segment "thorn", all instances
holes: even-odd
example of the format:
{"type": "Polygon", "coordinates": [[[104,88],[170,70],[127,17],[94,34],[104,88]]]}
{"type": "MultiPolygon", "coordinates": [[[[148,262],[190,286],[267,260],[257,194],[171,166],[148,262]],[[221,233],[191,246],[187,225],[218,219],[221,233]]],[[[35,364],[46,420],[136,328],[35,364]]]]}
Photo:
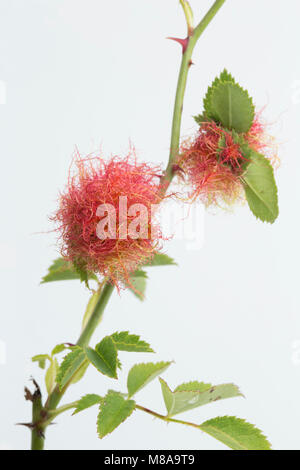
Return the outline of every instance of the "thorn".
{"type": "Polygon", "coordinates": [[[34,429],[34,425],[31,423],[15,423],[15,425],[24,426],[29,428],[30,429],[34,429]]]}
{"type": "Polygon", "coordinates": [[[184,54],[187,48],[189,41],[189,37],[188,37],[184,39],[177,38],[173,37],[167,37],[167,39],[169,39],[179,43],[182,47],[182,53],[184,54]]]}
{"type": "Polygon", "coordinates": [[[189,64],[189,67],[195,64],[194,63],[192,60],[191,61],[190,59],[188,66],[189,64]]]}
{"type": "MultiPolygon", "coordinates": [[[[24,426],[28,428],[32,431],[34,429],[35,429],[39,437],[45,439],[45,435],[44,431],[38,428],[37,424],[29,423],[17,423],[14,425],[24,426]]],[[[52,424],[51,422],[50,424],[52,424]]]]}

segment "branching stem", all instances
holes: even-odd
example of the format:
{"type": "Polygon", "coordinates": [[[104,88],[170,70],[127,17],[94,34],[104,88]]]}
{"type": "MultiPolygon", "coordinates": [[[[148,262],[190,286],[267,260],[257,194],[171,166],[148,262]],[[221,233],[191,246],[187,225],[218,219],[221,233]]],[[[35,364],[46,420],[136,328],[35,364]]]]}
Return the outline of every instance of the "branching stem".
{"type": "MultiPolygon", "coordinates": [[[[221,7],[225,2],[225,0],[216,0],[213,5],[195,29],[192,24],[193,19],[191,10],[187,0],[179,0],[182,6],[185,14],[188,28],[188,36],[186,42],[186,46],[183,50],[183,55],[178,80],[173,115],[172,128],[169,161],[165,172],[161,182],[161,191],[164,195],[171,182],[174,175],[173,166],[178,155],[180,138],[181,121],[183,105],[188,73],[191,63],[192,54],[195,46],[199,38],[221,7]]],[[[42,450],[44,446],[44,435],[46,428],[57,415],[73,407],[74,403],[57,408],[60,401],[69,385],[72,380],[61,390],[57,386],[47,399],[43,408],[41,399],[33,403],[32,430],[32,450],[42,450]]],[[[87,346],[101,318],[113,291],[113,286],[107,281],[102,290],[101,295],[87,323],[78,340],[77,345],[83,347],[87,346]]],[[[199,428],[196,424],[191,423],[166,417],[141,406],[137,405],[137,408],[145,412],[165,421],[178,423],[199,428]]]]}
{"type": "MultiPolygon", "coordinates": [[[[53,392],[48,397],[44,407],[40,407],[39,411],[38,409],[33,410],[33,424],[34,426],[32,430],[32,450],[42,450],[44,445],[44,439],[39,432],[37,434],[37,428],[42,428],[44,435],[47,425],[53,420],[53,415],[56,416],[61,413],[54,414],[59,403],[68,387],[68,385],[61,390],[56,386],[53,392]]],[[[101,292],[101,295],[88,321],[77,342],[77,345],[83,347],[87,346],[104,312],[106,306],[112,294],[114,287],[109,281],[104,286],[101,292]]],[[[62,406],[59,411],[61,412],[65,411],[62,406]]],[[[68,383],[70,384],[72,380],[68,383]]],[[[33,407],[34,409],[34,402],[33,407]]]]}
{"type": "Polygon", "coordinates": [[[187,39],[188,43],[183,54],[179,74],[175,99],[173,115],[171,140],[170,147],[169,161],[163,178],[161,182],[161,189],[163,195],[166,192],[171,182],[174,175],[173,166],[178,155],[179,150],[181,123],[184,97],[189,69],[192,63],[192,54],[195,46],[199,38],[225,2],[225,0],[216,0],[208,12],[194,30],[190,31],[190,34],[187,39]]]}

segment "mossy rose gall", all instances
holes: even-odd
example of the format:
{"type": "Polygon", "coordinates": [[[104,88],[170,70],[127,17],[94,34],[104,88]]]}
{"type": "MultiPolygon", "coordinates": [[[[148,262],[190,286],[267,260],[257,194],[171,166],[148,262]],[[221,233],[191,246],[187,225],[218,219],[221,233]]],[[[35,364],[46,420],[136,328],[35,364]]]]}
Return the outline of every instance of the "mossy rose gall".
{"type": "MultiPolygon", "coordinates": [[[[193,202],[197,198],[207,206],[212,205],[224,206],[233,204],[238,201],[244,200],[244,188],[241,178],[249,161],[248,157],[244,154],[236,133],[224,128],[213,120],[201,123],[195,136],[185,140],[181,143],[180,154],[177,163],[178,167],[185,176],[184,180],[189,187],[189,196],[193,202]]],[[[254,151],[264,153],[274,166],[277,161],[276,148],[272,138],[265,131],[265,125],[261,120],[260,116],[256,115],[249,131],[242,136],[244,140],[254,151]]]]}
{"type": "Polygon", "coordinates": [[[75,173],[69,177],[67,188],[60,196],[59,208],[53,218],[57,222],[60,235],[61,252],[64,257],[78,267],[98,274],[109,279],[118,286],[129,281],[130,274],[136,270],[138,266],[150,260],[159,247],[162,236],[153,209],[161,200],[158,192],[161,172],[160,168],[143,163],[138,163],[132,151],[126,158],[113,157],[106,161],[99,157],[83,159],[77,158],[75,162],[75,173]],[[104,230],[104,237],[99,233],[104,230]],[[101,217],[103,222],[101,228],[101,217]]]}

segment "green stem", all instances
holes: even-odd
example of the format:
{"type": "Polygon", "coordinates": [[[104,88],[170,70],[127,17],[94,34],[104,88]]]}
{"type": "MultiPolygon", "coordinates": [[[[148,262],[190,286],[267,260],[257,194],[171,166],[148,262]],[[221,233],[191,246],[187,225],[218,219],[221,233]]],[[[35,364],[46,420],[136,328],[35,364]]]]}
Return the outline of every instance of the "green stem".
{"type": "MultiPolygon", "coordinates": [[[[104,286],[99,299],[95,306],[94,310],[79,338],[76,344],[79,346],[83,347],[87,346],[103,314],[105,308],[112,293],[114,288],[112,284],[108,282],[104,286]]],[[[56,387],[55,389],[48,398],[45,407],[50,410],[55,409],[60,401],[65,392],[67,387],[59,391],[59,387],[56,387]]]]}
{"type": "Polygon", "coordinates": [[[165,416],[158,413],[142,406],[138,405],[136,405],[136,409],[138,409],[153,416],[166,422],[171,422],[185,425],[199,429],[200,429],[200,426],[194,423],[193,423],[186,421],[176,419],[165,416]]]}
{"type": "MultiPolygon", "coordinates": [[[[44,431],[44,427],[38,425],[34,425],[36,426],[32,429],[31,436],[31,446],[32,450],[43,450],[44,444],[44,439],[43,435],[44,431]]],[[[37,388],[32,398],[32,423],[37,423],[40,419],[41,413],[43,408],[42,403],[42,399],[41,395],[40,390],[37,385],[37,388]]]]}
{"type": "Polygon", "coordinates": [[[53,420],[55,418],[62,413],[69,410],[77,407],[78,401],[75,401],[68,404],[62,406],[53,410],[47,412],[47,420],[45,423],[46,426],[50,424],[53,420]]]}
{"type": "MultiPolygon", "coordinates": [[[[107,282],[103,288],[99,299],[94,308],[93,312],[88,321],[77,342],[77,345],[83,347],[87,346],[102,316],[106,306],[112,294],[114,287],[111,283],[107,282]]],[[[40,421],[43,423],[43,433],[47,426],[52,420],[54,414],[56,417],[55,411],[59,403],[68,387],[67,384],[61,391],[57,385],[50,395],[49,395],[45,404],[44,408],[40,408],[35,414],[33,418],[33,423],[36,423],[40,421]],[[46,417],[41,419],[41,411],[45,411],[46,417]]],[[[36,450],[41,447],[42,442],[44,446],[44,439],[40,437],[39,440],[35,426],[32,432],[32,450],[36,450]]],[[[61,407],[61,412],[64,412],[63,407],[61,407]]],[[[72,378],[69,383],[71,384],[72,378]]]]}
{"type": "Polygon", "coordinates": [[[31,450],[43,450],[44,448],[44,437],[40,435],[38,431],[36,429],[32,429],[31,436],[31,450]]]}
{"type": "Polygon", "coordinates": [[[100,321],[106,306],[112,294],[114,287],[111,283],[106,283],[102,291],[99,299],[96,305],[93,313],[89,319],[77,342],[77,345],[83,347],[87,346],[94,332],[100,321]]]}
{"type": "Polygon", "coordinates": [[[167,191],[168,187],[171,182],[174,175],[173,170],[173,165],[178,155],[180,139],[181,122],[184,98],[188,73],[191,63],[192,55],[194,48],[198,40],[208,25],[225,2],[225,0],[216,0],[213,5],[195,29],[190,34],[187,39],[188,43],[183,55],[178,80],[175,101],[173,115],[172,129],[169,160],[161,185],[163,194],[167,191]]]}

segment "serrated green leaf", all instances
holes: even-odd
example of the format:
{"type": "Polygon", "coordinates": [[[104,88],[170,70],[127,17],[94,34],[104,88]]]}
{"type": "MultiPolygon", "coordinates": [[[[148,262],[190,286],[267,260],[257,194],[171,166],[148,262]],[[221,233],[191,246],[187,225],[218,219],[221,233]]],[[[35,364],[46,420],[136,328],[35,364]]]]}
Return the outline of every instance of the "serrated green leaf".
{"type": "Polygon", "coordinates": [[[167,255],[163,253],[156,253],[152,259],[143,266],[148,267],[161,266],[172,265],[177,265],[177,263],[172,258],[167,255]]]}
{"type": "Polygon", "coordinates": [[[79,275],[74,269],[72,263],[66,261],[62,258],[60,258],[55,260],[48,270],[48,274],[43,277],[41,283],[45,283],[50,282],[62,280],[68,280],[79,279],[79,275]]]}
{"type": "Polygon", "coordinates": [[[118,364],[117,351],[116,345],[110,336],[106,336],[100,343],[96,345],[95,349],[89,348],[91,347],[86,348],[86,355],[90,362],[96,367],[99,372],[112,378],[117,378],[117,368],[118,364]]]}
{"type": "Polygon", "coordinates": [[[126,400],[121,393],[110,390],[104,398],[103,402],[100,409],[97,422],[97,428],[99,437],[102,438],[108,434],[109,434],[115,429],[131,415],[135,408],[136,403],[132,400],[126,400]]]}
{"type": "Polygon", "coordinates": [[[163,372],[170,366],[171,362],[160,362],[156,363],[143,363],[137,364],[130,369],[127,380],[128,396],[130,397],[132,396],[163,372]]]}
{"type": "Polygon", "coordinates": [[[189,391],[204,392],[211,389],[213,384],[195,381],[189,381],[191,382],[181,384],[175,388],[174,392],[181,391],[189,391]]]}
{"type": "Polygon", "coordinates": [[[205,114],[201,114],[193,116],[194,119],[196,123],[197,123],[200,127],[202,123],[209,121],[209,120],[205,114]]]}
{"type": "Polygon", "coordinates": [[[163,397],[167,411],[169,417],[174,407],[175,400],[174,395],[172,391],[169,387],[167,383],[161,378],[159,378],[160,383],[163,397]]]}
{"type": "Polygon", "coordinates": [[[51,361],[51,357],[47,354],[40,354],[33,357],[32,358],[32,362],[38,362],[38,364],[41,369],[45,369],[46,363],[47,360],[51,361]]]}
{"type": "Polygon", "coordinates": [[[84,396],[77,402],[76,410],[73,412],[73,416],[74,415],[80,412],[97,404],[98,404],[102,403],[103,399],[104,398],[100,396],[95,394],[88,394],[84,396]]]}
{"type": "Polygon", "coordinates": [[[206,108],[206,113],[208,117],[219,123],[224,127],[231,130],[232,129],[239,133],[246,133],[250,128],[254,119],[254,106],[252,102],[252,98],[249,97],[248,92],[240,87],[237,83],[229,82],[221,82],[212,87],[210,95],[208,108],[206,108]]]}
{"type": "Polygon", "coordinates": [[[134,274],[130,276],[130,284],[132,284],[128,286],[130,291],[140,300],[143,301],[145,297],[146,285],[147,274],[145,272],[145,276],[141,275],[141,271],[139,271],[137,276],[134,274]]]}
{"type": "Polygon", "coordinates": [[[235,83],[235,81],[231,74],[225,69],[224,69],[219,76],[214,79],[213,83],[209,86],[206,94],[203,101],[203,104],[205,112],[203,115],[195,116],[194,119],[200,124],[208,120],[207,116],[209,115],[209,111],[211,107],[211,95],[214,87],[221,83],[228,82],[235,83]],[[203,119],[199,122],[196,119],[200,120],[201,118],[203,119]]]}
{"type": "Polygon", "coordinates": [[[167,410],[168,416],[173,416],[180,413],[214,402],[218,400],[240,396],[242,396],[237,386],[233,384],[223,384],[212,387],[211,384],[207,384],[198,382],[191,382],[180,385],[172,392],[166,382],[160,378],[161,387],[165,403],[167,410]]]}
{"type": "Polygon", "coordinates": [[[71,352],[65,356],[61,364],[55,381],[59,384],[59,388],[61,389],[71,380],[73,375],[78,372],[83,365],[85,359],[85,354],[82,348],[78,346],[73,347],[71,352]]]}
{"type": "MultiPolygon", "coordinates": [[[[232,75],[228,72],[226,68],[221,72],[221,73],[219,77],[219,82],[229,82],[236,83],[235,80],[232,75]]],[[[216,84],[215,82],[214,84],[216,84]]]]}
{"type": "Polygon", "coordinates": [[[148,274],[143,270],[139,269],[140,270],[136,270],[132,275],[134,277],[148,278],[148,274]]]}
{"type": "Polygon", "coordinates": [[[117,369],[118,367],[121,371],[122,369],[122,364],[120,360],[119,359],[118,357],[117,360],[117,369]]]}
{"type": "Polygon", "coordinates": [[[147,342],[140,340],[140,336],[131,334],[127,330],[122,332],[116,332],[113,334],[111,336],[118,350],[122,351],[135,352],[154,352],[153,350],[147,342]]]}
{"type": "Polygon", "coordinates": [[[78,273],[80,281],[84,283],[85,284],[88,289],[89,287],[88,281],[91,279],[98,281],[96,275],[90,272],[86,269],[86,265],[83,262],[79,261],[77,262],[73,262],[73,266],[75,271],[78,273]]]}
{"type": "Polygon", "coordinates": [[[89,362],[87,359],[84,359],[84,360],[80,366],[76,371],[74,374],[70,383],[72,384],[76,384],[77,383],[83,378],[90,363],[89,362]]]}
{"type": "Polygon", "coordinates": [[[51,358],[51,362],[46,372],[45,377],[45,382],[48,395],[51,394],[54,389],[56,385],[56,377],[58,373],[59,367],[59,365],[56,358],[52,359],[51,358]]]}
{"type": "Polygon", "coordinates": [[[230,416],[225,416],[223,417],[218,417],[205,422],[199,426],[200,429],[226,445],[233,450],[271,450],[271,446],[266,437],[262,433],[261,431],[251,424],[242,419],[230,416]]]}
{"type": "MultiPolygon", "coordinates": [[[[82,278],[82,274],[72,263],[67,261],[61,258],[55,260],[49,268],[48,273],[43,277],[41,282],[42,284],[50,282],[65,280],[69,280],[80,279],[82,278]]],[[[92,273],[88,273],[87,278],[97,280],[96,275],[92,273]]]]}
{"type": "Polygon", "coordinates": [[[68,346],[65,345],[65,343],[61,343],[63,344],[59,344],[54,347],[51,353],[51,357],[52,356],[56,355],[66,350],[67,348],[68,350],[68,346]]]}
{"type": "Polygon", "coordinates": [[[244,188],[246,197],[249,207],[255,216],[261,220],[266,222],[273,223],[278,216],[279,211],[278,206],[277,188],[271,163],[262,155],[252,150],[251,155],[251,160],[248,164],[245,172],[241,178],[244,188]]]}

